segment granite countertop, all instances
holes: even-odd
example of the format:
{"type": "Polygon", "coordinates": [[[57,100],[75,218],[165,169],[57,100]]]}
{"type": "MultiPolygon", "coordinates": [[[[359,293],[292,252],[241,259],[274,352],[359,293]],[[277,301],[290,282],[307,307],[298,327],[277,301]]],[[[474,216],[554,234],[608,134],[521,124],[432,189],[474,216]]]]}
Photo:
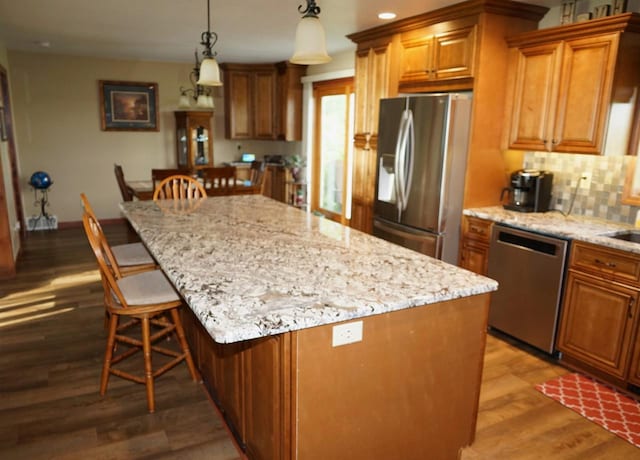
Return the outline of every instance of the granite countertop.
{"type": "Polygon", "coordinates": [[[208,197],[188,212],[169,203],[161,209],[154,201],[137,201],[121,203],[122,210],[169,278],[216,342],[227,343],[256,338],[494,291],[498,288],[495,281],[338,224],[260,195],[208,197]]]}
{"type": "Polygon", "coordinates": [[[466,215],[489,220],[522,229],[559,237],[587,242],[635,253],[640,255],[640,244],[612,238],[608,236],[624,233],[634,229],[633,225],[582,216],[565,216],[559,212],[533,213],[525,213],[503,209],[500,205],[491,207],[473,208],[466,209],[462,212],[466,215]]]}

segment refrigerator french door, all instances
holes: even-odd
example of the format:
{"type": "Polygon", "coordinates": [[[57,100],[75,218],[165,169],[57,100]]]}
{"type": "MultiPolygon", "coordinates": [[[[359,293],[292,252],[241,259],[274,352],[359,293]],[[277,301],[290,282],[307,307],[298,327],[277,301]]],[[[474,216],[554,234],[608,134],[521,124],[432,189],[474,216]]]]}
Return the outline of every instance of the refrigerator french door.
{"type": "Polygon", "coordinates": [[[459,235],[471,109],[471,93],[447,93],[445,94],[421,95],[382,99],[380,103],[376,189],[376,197],[374,205],[374,235],[451,263],[457,263],[459,235]]]}

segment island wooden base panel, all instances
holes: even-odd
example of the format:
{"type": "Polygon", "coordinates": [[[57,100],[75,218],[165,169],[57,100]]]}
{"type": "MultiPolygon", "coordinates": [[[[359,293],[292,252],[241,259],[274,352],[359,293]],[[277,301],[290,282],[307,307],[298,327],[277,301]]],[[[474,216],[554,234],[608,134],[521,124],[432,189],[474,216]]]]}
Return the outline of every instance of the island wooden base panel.
{"type": "Polygon", "coordinates": [[[484,353],[489,295],[485,294],[431,305],[363,318],[363,341],[338,347],[332,347],[333,325],[321,326],[262,339],[227,345],[215,344],[191,313],[185,310],[185,326],[205,382],[251,459],[306,459],[323,458],[356,460],[377,458],[430,459],[458,459],[460,450],[473,442],[484,353]]]}

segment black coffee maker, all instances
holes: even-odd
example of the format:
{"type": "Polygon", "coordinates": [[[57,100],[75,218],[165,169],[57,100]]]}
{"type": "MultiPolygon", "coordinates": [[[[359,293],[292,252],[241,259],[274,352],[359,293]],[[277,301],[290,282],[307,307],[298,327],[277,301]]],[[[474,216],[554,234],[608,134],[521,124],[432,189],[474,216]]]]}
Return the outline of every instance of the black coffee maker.
{"type": "Polygon", "coordinates": [[[510,186],[503,189],[501,196],[501,202],[507,193],[509,199],[508,203],[502,206],[506,209],[522,212],[544,212],[548,211],[551,199],[551,192],[553,179],[553,175],[551,172],[529,169],[522,169],[512,173],[510,177],[510,186]]]}

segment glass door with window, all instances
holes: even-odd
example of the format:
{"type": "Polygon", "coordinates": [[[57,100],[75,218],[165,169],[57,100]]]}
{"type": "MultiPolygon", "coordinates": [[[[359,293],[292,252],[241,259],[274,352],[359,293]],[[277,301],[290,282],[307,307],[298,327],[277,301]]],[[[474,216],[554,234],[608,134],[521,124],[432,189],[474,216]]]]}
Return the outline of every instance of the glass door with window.
{"type": "Polygon", "coordinates": [[[332,219],[345,224],[350,217],[351,187],[351,165],[352,149],[354,101],[353,85],[352,78],[314,83],[314,92],[316,136],[314,146],[312,188],[312,210],[319,212],[332,219]]]}

